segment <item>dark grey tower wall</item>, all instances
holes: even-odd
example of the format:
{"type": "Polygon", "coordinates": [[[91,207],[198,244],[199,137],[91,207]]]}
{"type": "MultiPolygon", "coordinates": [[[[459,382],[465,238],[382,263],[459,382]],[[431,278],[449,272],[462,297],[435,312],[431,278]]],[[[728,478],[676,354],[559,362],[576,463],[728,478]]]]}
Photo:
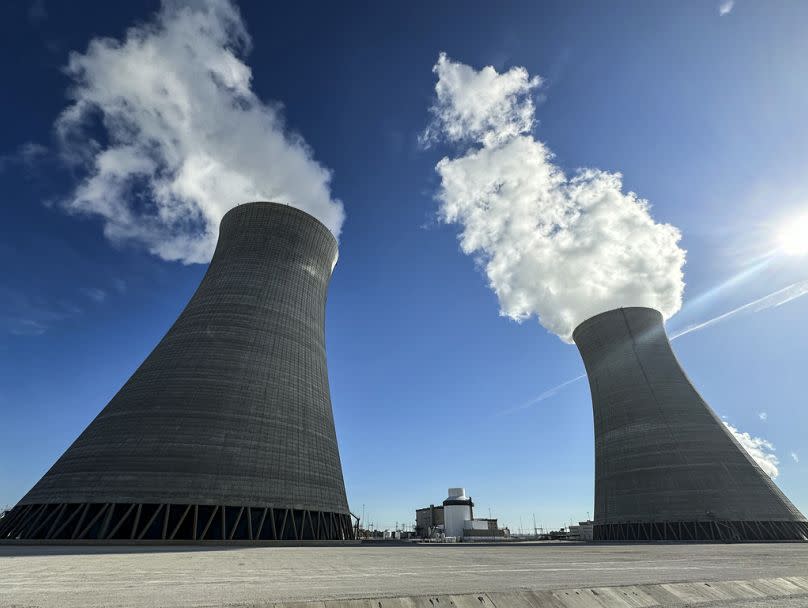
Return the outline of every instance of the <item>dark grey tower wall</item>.
{"type": "MultiPolygon", "coordinates": [[[[222,219],[217,247],[205,277],[181,315],[147,359],[66,452],[20,502],[15,511],[28,507],[27,520],[39,509],[43,517],[64,518],[74,509],[86,509],[84,527],[95,512],[104,509],[98,522],[109,521],[103,535],[99,524],[84,538],[107,538],[128,507],[135,504],[122,528],[130,538],[138,538],[153,510],[160,510],[143,538],[170,538],[174,526],[182,538],[342,539],[352,534],[329,392],[324,335],[325,305],[330,276],[337,259],[337,243],[330,231],[314,218],[296,208],[274,203],[250,203],[233,208],[222,219]],[[55,505],[66,505],[61,516],[55,514],[55,505]],[[184,520],[178,524],[179,512],[188,509],[184,520]],[[258,524],[263,517],[264,529],[258,535],[258,524]],[[210,518],[209,532],[201,534],[210,518]]],[[[49,525],[8,531],[12,512],[0,536],[46,538],[49,525]]]]}
{"type": "Polygon", "coordinates": [[[582,323],[572,335],[585,364],[592,397],[595,433],[595,540],[750,540],[808,538],[806,520],[739,444],[693,387],[671,349],[660,312],[647,308],[622,308],[598,315],[582,323]]]}

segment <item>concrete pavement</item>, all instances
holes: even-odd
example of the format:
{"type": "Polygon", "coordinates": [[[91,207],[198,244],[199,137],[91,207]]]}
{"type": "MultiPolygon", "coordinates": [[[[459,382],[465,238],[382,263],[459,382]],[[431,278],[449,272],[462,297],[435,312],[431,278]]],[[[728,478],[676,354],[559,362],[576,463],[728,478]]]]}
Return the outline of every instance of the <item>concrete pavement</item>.
{"type": "Polygon", "coordinates": [[[369,545],[342,547],[244,547],[222,548],[0,546],[0,606],[77,608],[151,606],[171,608],[197,608],[201,606],[264,606],[283,601],[304,601],[332,599],[492,593],[607,587],[702,581],[728,581],[808,576],[808,544],[666,545],[521,544],[501,545],[369,545]]]}

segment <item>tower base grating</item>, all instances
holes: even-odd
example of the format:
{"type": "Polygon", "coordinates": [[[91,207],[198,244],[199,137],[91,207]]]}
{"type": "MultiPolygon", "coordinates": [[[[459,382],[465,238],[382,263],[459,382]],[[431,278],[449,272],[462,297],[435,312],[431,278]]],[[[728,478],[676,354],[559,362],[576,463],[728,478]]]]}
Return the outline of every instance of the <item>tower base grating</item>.
{"type": "Polygon", "coordinates": [[[212,541],[334,541],[355,540],[350,514],[287,508],[191,504],[123,503],[46,503],[18,505],[0,520],[0,540],[81,541],[212,541]]]}
{"type": "Polygon", "coordinates": [[[603,524],[595,524],[593,528],[593,540],[597,542],[656,542],[661,541],[684,542],[765,542],[788,541],[808,541],[808,522],[792,521],[713,521],[638,522],[603,524]]]}

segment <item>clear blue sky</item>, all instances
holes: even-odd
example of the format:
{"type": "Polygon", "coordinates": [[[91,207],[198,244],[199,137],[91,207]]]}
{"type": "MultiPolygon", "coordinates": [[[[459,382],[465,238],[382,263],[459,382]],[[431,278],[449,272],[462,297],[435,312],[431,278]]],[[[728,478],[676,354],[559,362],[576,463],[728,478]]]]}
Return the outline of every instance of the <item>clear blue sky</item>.
{"type": "MultiPolygon", "coordinates": [[[[554,527],[592,512],[594,451],[590,400],[586,381],[577,381],[526,407],[518,407],[584,371],[577,352],[531,319],[520,324],[499,316],[497,300],[471,258],[459,253],[456,227],[436,222],[437,161],[450,152],[439,146],[424,150],[416,140],[428,123],[435,83],[432,67],[441,51],[474,68],[523,66],[546,81],[536,93],[536,137],[548,145],[565,171],[586,165],[623,173],[625,187],[652,202],[654,219],[678,226],[687,255],[684,308],[667,323],[671,334],[808,279],[807,257],[777,256],[761,269],[754,266],[784,223],[808,210],[808,84],[806,78],[808,3],[736,1],[730,13],[719,17],[719,2],[566,2],[482,3],[294,3],[283,7],[245,0],[238,3],[253,46],[245,61],[253,70],[253,91],[264,101],[282,102],[287,124],[304,137],[317,161],[333,171],[331,194],[344,202],[346,217],[328,304],[327,336],[332,398],[351,509],[382,528],[414,520],[414,508],[443,500],[448,486],[465,486],[479,508],[515,528],[537,522],[554,527]],[[742,279],[714,289],[738,274],[742,279]]],[[[48,2],[14,3],[0,9],[0,37],[8,50],[0,59],[5,84],[0,91],[0,210],[0,505],[16,503],[115,393],[162,336],[192,294],[206,267],[164,261],[140,247],[109,242],[98,219],[67,214],[60,204],[82,176],[57,158],[53,124],[66,105],[70,80],[63,71],[70,51],[84,52],[93,37],[121,37],[128,26],[150,19],[159,3],[48,2]]],[[[715,410],[739,430],[770,442],[779,461],[777,483],[803,512],[808,512],[808,412],[804,382],[808,348],[808,297],[797,297],[780,306],[754,306],[674,341],[675,351],[692,380],[715,410]]]]}

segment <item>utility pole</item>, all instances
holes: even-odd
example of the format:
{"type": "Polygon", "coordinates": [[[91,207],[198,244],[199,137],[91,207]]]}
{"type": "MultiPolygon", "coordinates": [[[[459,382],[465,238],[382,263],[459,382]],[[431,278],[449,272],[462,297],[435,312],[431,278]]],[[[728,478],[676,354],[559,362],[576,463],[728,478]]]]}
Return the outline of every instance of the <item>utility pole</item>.
{"type": "Polygon", "coordinates": [[[538,534],[536,524],[535,513],[533,513],[533,523],[534,537],[537,538],[538,536],[538,534]]]}

